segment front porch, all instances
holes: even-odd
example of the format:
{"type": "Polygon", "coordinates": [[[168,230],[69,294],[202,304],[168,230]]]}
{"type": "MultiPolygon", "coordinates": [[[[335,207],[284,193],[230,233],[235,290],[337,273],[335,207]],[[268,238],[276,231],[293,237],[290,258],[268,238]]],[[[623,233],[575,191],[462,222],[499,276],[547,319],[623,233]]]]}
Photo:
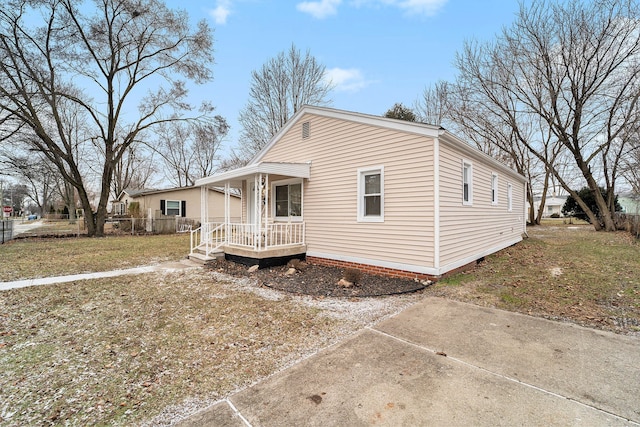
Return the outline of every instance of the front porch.
{"type": "Polygon", "coordinates": [[[260,163],[198,180],[195,185],[201,187],[202,200],[201,227],[191,231],[191,246],[190,257],[206,260],[221,256],[234,261],[249,265],[257,264],[262,267],[284,263],[289,259],[302,257],[306,254],[305,233],[305,224],[302,213],[302,191],[304,179],[309,179],[310,171],[310,164],[287,163],[260,163]],[[223,187],[225,196],[225,222],[210,222],[207,210],[208,187],[223,187]],[[229,211],[229,198],[232,193],[240,194],[242,202],[242,216],[239,221],[235,218],[231,218],[229,211]]]}

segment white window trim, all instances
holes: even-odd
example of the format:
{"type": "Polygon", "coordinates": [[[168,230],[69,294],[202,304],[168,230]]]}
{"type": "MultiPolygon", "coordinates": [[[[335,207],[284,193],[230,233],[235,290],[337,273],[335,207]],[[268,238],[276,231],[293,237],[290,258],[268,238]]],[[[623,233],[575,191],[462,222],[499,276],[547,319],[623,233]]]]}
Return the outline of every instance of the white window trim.
{"type": "Polygon", "coordinates": [[[304,186],[303,179],[297,178],[292,178],[294,179],[289,179],[277,181],[273,181],[271,184],[271,210],[272,218],[277,222],[302,222],[304,215],[304,186]],[[276,216],[276,186],[292,185],[290,184],[301,184],[301,216],[276,216]]]}
{"type": "Polygon", "coordinates": [[[169,216],[168,212],[169,208],[168,206],[169,202],[177,202],[178,204],[178,214],[174,215],[177,216],[182,216],[182,201],[180,200],[167,200],[169,199],[165,200],[165,211],[163,214],[167,216],[169,216]]]}
{"type": "Polygon", "coordinates": [[[507,207],[509,212],[511,212],[513,207],[513,200],[512,189],[512,185],[511,183],[507,183],[507,207]]]}
{"type": "Polygon", "coordinates": [[[357,171],[357,187],[358,191],[357,208],[357,222],[384,222],[384,166],[373,166],[375,167],[359,168],[357,171]],[[365,206],[364,201],[364,175],[379,173],[380,175],[380,216],[365,216],[364,213],[365,206]]]}
{"type": "Polygon", "coordinates": [[[498,205],[499,203],[499,179],[498,174],[494,172],[494,173],[491,174],[491,189],[492,205],[498,205]]]}
{"type": "Polygon", "coordinates": [[[473,205],[473,164],[470,160],[462,159],[462,187],[461,185],[462,192],[462,204],[470,206],[473,205]],[[468,181],[468,192],[469,200],[464,200],[464,172],[465,166],[469,166],[468,181]]]}

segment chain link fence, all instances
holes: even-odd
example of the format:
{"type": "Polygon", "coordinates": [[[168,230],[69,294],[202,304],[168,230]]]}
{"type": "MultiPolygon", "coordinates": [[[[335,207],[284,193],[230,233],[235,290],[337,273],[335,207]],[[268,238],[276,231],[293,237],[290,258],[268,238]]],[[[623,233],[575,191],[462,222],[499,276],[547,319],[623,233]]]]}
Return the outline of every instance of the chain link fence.
{"type": "Polygon", "coordinates": [[[0,220],[1,237],[0,240],[1,244],[3,244],[13,238],[13,221],[9,220],[0,220]]]}

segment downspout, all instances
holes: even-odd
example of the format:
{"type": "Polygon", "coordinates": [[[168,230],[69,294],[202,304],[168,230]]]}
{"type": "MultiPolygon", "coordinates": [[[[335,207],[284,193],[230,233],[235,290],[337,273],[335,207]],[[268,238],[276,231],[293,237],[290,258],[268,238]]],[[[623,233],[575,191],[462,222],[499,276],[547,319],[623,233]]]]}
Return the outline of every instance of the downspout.
{"type": "MultiPolygon", "coordinates": [[[[526,238],[529,238],[526,227],[526,220],[528,207],[527,206],[527,183],[526,179],[523,185],[524,196],[523,199],[523,217],[522,222],[523,232],[523,236],[526,236],[526,238]]],[[[533,194],[532,192],[532,196],[533,198],[533,194]]]]}
{"type": "Polygon", "coordinates": [[[434,255],[434,268],[440,275],[440,195],[439,186],[440,182],[439,177],[440,173],[439,160],[439,138],[434,138],[433,146],[434,178],[434,190],[433,194],[434,200],[434,255]]]}

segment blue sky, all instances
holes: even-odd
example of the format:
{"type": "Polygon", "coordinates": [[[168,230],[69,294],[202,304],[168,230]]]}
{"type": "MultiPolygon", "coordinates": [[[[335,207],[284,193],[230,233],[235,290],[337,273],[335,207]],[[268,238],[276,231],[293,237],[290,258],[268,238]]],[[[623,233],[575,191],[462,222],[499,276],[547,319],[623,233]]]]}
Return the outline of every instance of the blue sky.
{"type": "Polygon", "coordinates": [[[237,119],[240,111],[247,102],[251,72],[293,44],[303,52],[308,49],[326,68],[336,87],[331,94],[332,107],[380,116],[398,101],[411,107],[425,87],[441,79],[452,81],[455,77],[454,58],[466,39],[491,40],[503,27],[511,24],[519,7],[517,1],[497,0],[470,1],[450,0],[329,0],[307,1],[227,0],[210,0],[206,3],[166,0],[170,8],[186,8],[193,20],[207,19],[214,30],[215,65],[213,82],[197,89],[198,95],[211,100],[217,108],[217,113],[226,118],[232,128],[225,148],[235,145],[241,129],[237,119]]]}

